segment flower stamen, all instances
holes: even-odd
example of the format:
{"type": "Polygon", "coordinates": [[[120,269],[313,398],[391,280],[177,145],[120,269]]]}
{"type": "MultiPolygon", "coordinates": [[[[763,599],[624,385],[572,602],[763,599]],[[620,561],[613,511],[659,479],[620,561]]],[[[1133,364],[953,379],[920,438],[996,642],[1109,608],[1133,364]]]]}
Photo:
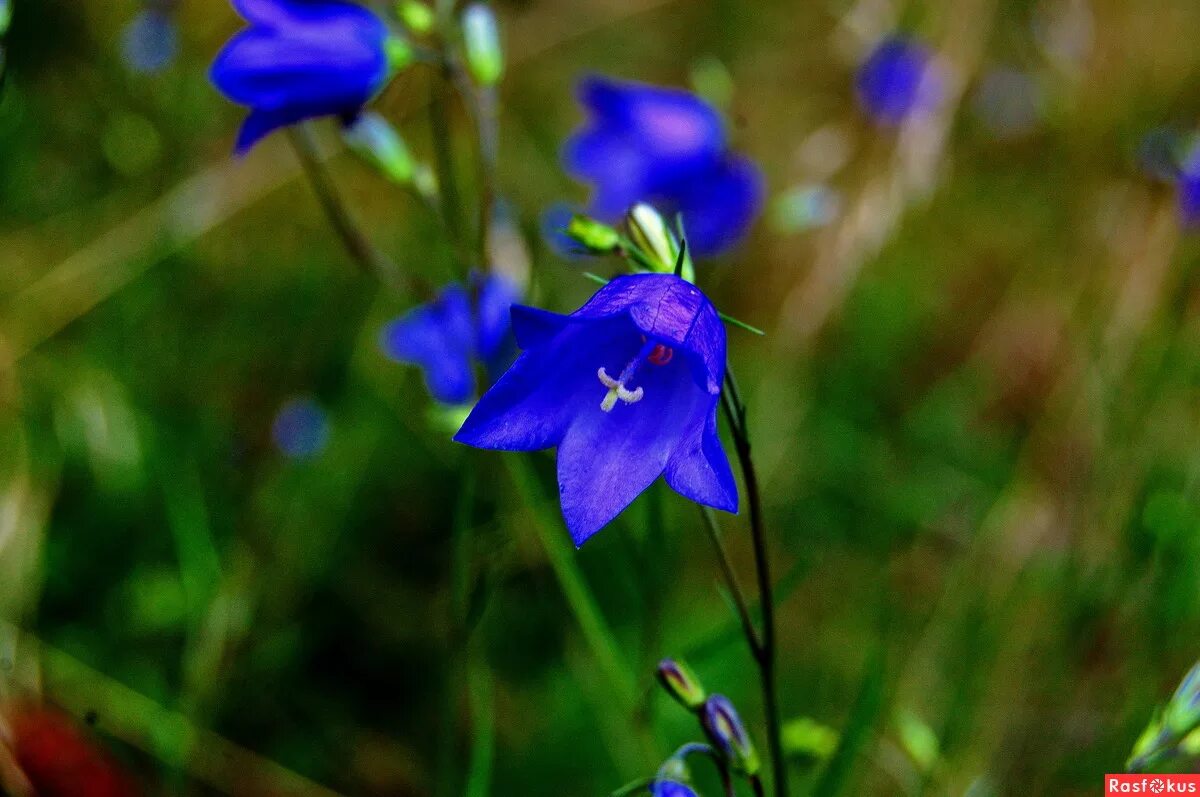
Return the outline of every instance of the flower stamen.
{"type": "Polygon", "coordinates": [[[611,412],[618,400],[628,404],[636,403],[643,398],[644,392],[642,388],[638,387],[631,391],[627,389],[623,383],[608,376],[605,367],[599,367],[597,374],[598,378],[608,391],[601,403],[601,409],[605,412],[611,412]]]}

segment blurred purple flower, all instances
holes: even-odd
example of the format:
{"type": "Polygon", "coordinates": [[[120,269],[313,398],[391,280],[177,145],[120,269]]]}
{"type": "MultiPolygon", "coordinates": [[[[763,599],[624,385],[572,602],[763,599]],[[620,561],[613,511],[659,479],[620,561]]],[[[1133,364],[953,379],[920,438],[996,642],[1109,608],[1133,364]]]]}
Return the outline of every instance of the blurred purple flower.
{"type": "Polygon", "coordinates": [[[941,100],[942,88],[940,79],[935,70],[932,54],[924,45],[903,37],[895,36],[885,39],[874,49],[860,67],[856,77],[856,88],[861,107],[877,122],[886,126],[898,126],[912,114],[932,111],[941,100]]]}
{"type": "Polygon", "coordinates": [[[277,414],[272,427],[272,435],[276,444],[283,453],[292,458],[309,458],[321,452],[327,443],[329,436],[329,425],[327,416],[323,408],[312,398],[298,398],[285,403],[277,414]]]}
{"type": "Polygon", "coordinates": [[[307,119],[333,115],[350,120],[382,86],[388,73],[387,29],[383,21],[366,8],[340,0],[232,0],[236,9],[251,26],[234,36],[217,57],[211,69],[211,80],[229,98],[252,109],[239,134],[235,150],[243,154],[269,132],[307,119]]]}
{"type": "Polygon", "coordinates": [[[133,71],[141,73],[154,73],[165,69],[176,57],[178,46],[178,34],[176,25],[170,13],[164,10],[155,8],[148,8],[136,16],[126,25],[122,37],[122,51],[125,62],[133,71]]]}
{"type": "Polygon", "coordinates": [[[1191,148],[1181,165],[1178,176],[1178,188],[1180,212],[1184,225],[1190,228],[1200,227],[1200,143],[1195,143],[1191,148]]]}
{"type": "Polygon", "coordinates": [[[429,393],[441,403],[463,404],[476,394],[474,363],[479,360],[495,375],[507,362],[512,350],[510,308],[521,292],[508,280],[500,276],[490,275],[472,281],[477,300],[472,307],[471,291],[459,284],[450,284],[431,302],[417,307],[386,325],[381,332],[380,347],[387,356],[396,361],[421,367],[429,393]]]}
{"type": "Polygon", "coordinates": [[[685,91],[591,76],[580,83],[579,98],[591,117],[588,125],[569,139],[562,154],[567,170],[574,176],[595,186],[589,213],[607,222],[617,222],[636,202],[649,202],[669,217],[678,212],[682,214],[690,248],[698,255],[711,255],[727,249],[743,237],[760,210],[764,184],[758,168],[750,160],[729,151],[720,115],[699,98],[685,91]]]}
{"type": "Polygon", "coordinates": [[[479,401],[454,439],[477,448],[522,451],[558,447],[558,478],[563,514],[575,544],[580,546],[662,475],[674,490],[694,501],[728,511],[738,509],[737,487],[717,432],[716,408],[725,372],[726,335],[715,307],[698,288],[672,274],[641,274],[616,277],[569,317],[518,305],[513,306],[513,328],[523,352],[510,369],[479,401]]]}

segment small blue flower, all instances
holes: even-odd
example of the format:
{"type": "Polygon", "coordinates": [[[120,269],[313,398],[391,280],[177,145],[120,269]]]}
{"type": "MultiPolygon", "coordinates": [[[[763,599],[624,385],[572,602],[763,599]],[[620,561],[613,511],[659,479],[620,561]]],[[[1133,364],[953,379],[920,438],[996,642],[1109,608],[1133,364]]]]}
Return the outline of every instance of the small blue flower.
{"type": "Polygon", "coordinates": [[[324,449],[329,437],[329,426],[326,413],[316,401],[308,398],[296,398],[283,405],[277,414],[272,429],[272,436],[277,446],[289,457],[300,459],[310,458],[324,449]]]}
{"type": "Polygon", "coordinates": [[[941,85],[933,65],[932,53],[923,45],[902,37],[891,37],[881,41],[857,71],[856,86],[859,101],[866,112],[879,123],[888,126],[898,126],[912,114],[932,111],[941,100],[941,85]]]}
{"type": "Polygon", "coordinates": [[[737,771],[753,774],[758,771],[759,761],[754,746],[744,725],[736,709],[730,700],[723,695],[714,694],[706,700],[701,713],[701,722],[706,732],[716,748],[726,757],[737,771]]]}
{"type": "Polygon", "coordinates": [[[162,9],[148,8],[132,19],[125,28],[122,37],[122,52],[127,65],[134,71],[147,74],[158,72],[169,66],[176,56],[178,45],[178,35],[176,25],[170,14],[162,9]]]}
{"type": "Polygon", "coordinates": [[[495,275],[473,281],[477,299],[473,308],[470,292],[460,284],[447,285],[433,302],[415,308],[384,327],[380,337],[380,348],[393,360],[422,367],[428,391],[438,401],[449,404],[464,404],[475,395],[474,363],[478,360],[491,370],[500,370],[511,349],[511,306],[519,296],[517,288],[507,279],[495,275]]]}
{"type": "Polygon", "coordinates": [[[563,514],[575,544],[580,546],[662,475],[674,490],[694,501],[728,511],[738,509],[737,487],[717,432],[717,404],[725,373],[726,334],[718,313],[704,294],[692,284],[667,273],[619,276],[596,293],[584,306],[568,317],[514,304],[513,329],[523,352],[508,371],[479,401],[454,439],[477,448],[522,451],[558,447],[558,478],[563,514]]]}
{"type": "Polygon", "coordinates": [[[215,59],[211,72],[213,83],[232,100],[252,109],[239,134],[235,150],[243,154],[269,132],[307,119],[333,115],[350,120],[382,86],[390,70],[386,44],[388,33],[384,22],[366,8],[340,0],[233,0],[236,10],[251,26],[234,36],[215,59]]]}
{"type": "Polygon", "coordinates": [[[762,202],[763,182],[758,169],[747,159],[729,152],[720,114],[697,97],[685,91],[595,77],[580,82],[579,98],[590,114],[590,124],[567,142],[563,157],[569,173],[595,187],[589,212],[604,221],[615,222],[637,202],[648,202],[669,216],[682,213],[690,248],[699,255],[714,254],[728,248],[742,238],[757,215],[762,202]]]}
{"type": "Polygon", "coordinates": [[[1184,225],[1190,228],[1200,227],[1200,144],[1195,144],[1181,165],[1178,176],[1178,191],[1180,212],[1184,225]]]}
{"type": "Polygon", "coordinates": [[[661,780],[655,782],[651,788],[651,793],[652,797],[698,797],[696,792],[688,786],[679,782],[670,780],[661,780]]]}

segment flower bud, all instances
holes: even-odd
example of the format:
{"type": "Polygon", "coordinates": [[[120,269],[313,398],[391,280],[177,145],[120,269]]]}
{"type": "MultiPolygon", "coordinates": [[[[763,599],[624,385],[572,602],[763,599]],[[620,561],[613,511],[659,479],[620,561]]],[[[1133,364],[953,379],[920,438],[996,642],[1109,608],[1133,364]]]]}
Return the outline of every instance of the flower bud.
{"type": "Polygon", "coordinates": [[[585,216],[573,215],[568,223],[566,230],[566,235],[581,246],[587,251],[594,254],[609,254],[619,246],[619,235],[615,229],[595,220],[585,216]]]}
{"type": "MultiPolygon", "coordinates": [[[[630,210],[627,217],[627,224],[630,239],[647,261],[644,265],[654,272],[661,273],[674,273],[680,254],[680,243],[658,211],[648,204],[639,203],[630,210]]],[[[685,253],[681,276],[688,281],[694,281],[694,271],[690,254],[685,253]]]]}
{"type": "Polygon", "coordinates": [[[676,700],[686,708],[693,711],[699,710],[704,704],[706,697],[705,689],[691,669],[683,662],[670,659],[664,659],[659,664],[657,670],[657,676],[664,689],[676,700]]]}
{"type": "Polygon", "coordinates": [[[343,129],[343,140],[352,151],[377,169],[390,180],[399,184],[408,184],[414,180],[416,166],[406,145],[395,129],[382,116],[366,110],[353,123],[343,129]]]}
{"type": "Polygon", "coordinates": [[[756,775],[760,766],[756,751],[742,722],[733,704],[724,695],[714,694],[705,701],[701,720],[707,734],[714,745],[727,759],[735,771],[750,776],[756,775]]]}
{"type": "Polygon", "coordinates": [[[389,36],[384,43],[384,49],[387,59],[389,69],[392,74],[396,73],[406,68],[414,63],[416,59],[416,54],[411,43],[407,40],[399,36],[389,36]]]}
{"type": "Polygon", "coordinates": [[[406,27],[415,34],[422,35],[428,34],[432,30],[436,20],[433,10],[427,5],[419,0],[401,0],[396,7],[397,14],[406,27]]]}
{"type": "Polygon", "coordinates": [[[482,3],[474,3],[467,7],[462,16],[462,26],[467,63],[471,73],[478,83],[485,86],[495,85],[502,76],[504,69],[504,58],[497,20],[489,7],[482,3]]]}
{"type": "Polygon", "coordinates": [[[1197,663],[1186,675],[1169,701],[1164,717],[1167,728],[1175,735],[1182,736],[1188,733],[1200,725],[1200,663],[1197,663]]]}

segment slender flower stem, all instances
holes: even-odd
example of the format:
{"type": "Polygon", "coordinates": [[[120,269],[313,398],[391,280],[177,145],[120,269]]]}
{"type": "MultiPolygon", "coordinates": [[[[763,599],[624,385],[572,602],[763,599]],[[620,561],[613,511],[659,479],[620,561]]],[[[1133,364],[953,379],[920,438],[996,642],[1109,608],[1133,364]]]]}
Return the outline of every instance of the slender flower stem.
{"type": "Polygon", "coordinates": [[[495,87],[483,86],[474,90],[476,125],[478,131],[479,149],[480,190],[478,228],[478,245],[482,264],[487,264],[490,259],[490,236],[496,199],[496,174],[499,146],[498,116],[499,112],[499,100],[495,87]]]}
{"type": "Polygon", "coordinates": [[[751,446],[746,419],[746,408],[736,381],[731,371],[727,369],[726,385],[722,393],[722,406],[732,431],[737,455],[748,495],[750,520],[762,617],[762,632],[760,644],[756,645],[755,656],[760,672],[775,797],[787,797],[788,791],[785,762],[782,753],[780,716],[776,678],[776,633],[773,590],[758,479],[751,453],[751,446]]]}
{"type": "Polygon", "coordinates": [[[753,656],[757,660],[760,654],[761,642],[753,621],[748,601],[738,579],[724,543],[715,513],[710,507],[698,505],[705,523],[705,528],[713,544],[723,578],[735,604],[744,635],[753,656]]]}
{"type": "Polygon", "coordinates": [[[347,251],[362,271],[399,290],[408,290],[403,273],[397,265],[372,243],[353,216],[320,157],[311,129],[305,124],[299,124],[288,128],[289,139],[298,157],[322,208],[347,251]]]}
{"type": "MultiPolygon", "coordinates": [[[[435,81],[431,88],[431,97],[429,107],[432,143],[443,218],[449,237],[456,242],[462,242],[462,223],[459,215],[461,204],[458,188],[455,163],[443,81],[435,81]]],[[[444,67],[441,71],[444,79],[449,76],[448,70],[444,67]]],[[[464,262],[464,268],[470,265],[464,262]]]]}

